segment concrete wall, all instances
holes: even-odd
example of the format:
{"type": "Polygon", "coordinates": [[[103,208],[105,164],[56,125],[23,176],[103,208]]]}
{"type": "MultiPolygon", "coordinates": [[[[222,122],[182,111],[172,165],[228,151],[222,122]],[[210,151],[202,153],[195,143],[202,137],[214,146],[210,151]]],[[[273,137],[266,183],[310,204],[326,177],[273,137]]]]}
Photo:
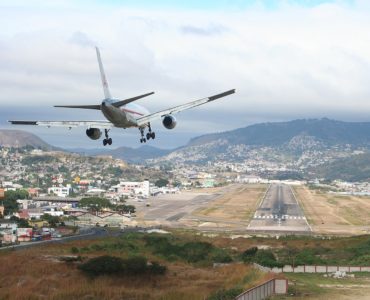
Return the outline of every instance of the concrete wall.
{"type": "Polygon", "coordinates": [[[272,279],[260,285],[250,289],[246,291],[240,295],[235,298],[235,300],[261,300],[266,299],[275,294],[286,294],[288,289],[288,281],[285,279],[272,279]]]}
{"type": "Polygon", "coordinates": [[[255,267],[265,272],[280,273],[284,272],[285,273],[333,273],[337,271],[348,272],[346,273],[355,272],[370,272],[370,266],[314,266],[297,266],[293,268],[293,267],[289,265],[286,265],[282,268],[270,268],[261,266],[257,264],[254,264],[255,267]]]}

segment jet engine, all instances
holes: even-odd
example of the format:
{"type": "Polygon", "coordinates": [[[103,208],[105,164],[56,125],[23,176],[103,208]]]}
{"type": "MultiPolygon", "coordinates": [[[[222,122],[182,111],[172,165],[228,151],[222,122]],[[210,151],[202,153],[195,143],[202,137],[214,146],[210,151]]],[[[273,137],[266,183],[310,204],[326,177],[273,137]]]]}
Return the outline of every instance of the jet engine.
{"type": "Polygon", "coordinates": [[[174,117],[170,115],[166,115],[166,117],[165,115],[162,122],[164,127],[168,129],[174,129],[177,124],[177,122],[175,118],[176,117],[174,117]]]}
{"type": "Polygon", "coordinates": [[[89,138],[93,140],[97,140],[101,137],[102,133],[100,129],[96,128],[90,128],[86,130],[86,134],[89,138]]]}

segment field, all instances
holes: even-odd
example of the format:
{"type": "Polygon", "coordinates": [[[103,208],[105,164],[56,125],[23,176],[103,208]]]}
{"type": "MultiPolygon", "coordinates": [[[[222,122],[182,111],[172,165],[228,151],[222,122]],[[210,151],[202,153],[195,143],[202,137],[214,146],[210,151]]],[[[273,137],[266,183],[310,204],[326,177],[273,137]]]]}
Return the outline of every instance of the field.
{"type": "MultiPolygon", "coordinates": [[[[370,243],[370,236],[357,236],[342,238],[330,238],[288,236],[279,238],[257,237],[246,238],[223,234],[211,237],[196,231],[178,230],[170,230],[171,234],[125,233],[118,237],[106,237],[94,240],[76,241],[60,244],[50,244],[17,251],[0,251],[0,299],[177,299],[222,299],[209,297],[222,290],[245,290],[270,278],[271,274],[264,273],[253,268],[250,262],[254,261],[261,264],[261,260],[266,260],[266,254],[270,253],[276,258],[267,262],[275,264],[290,264],[293,255],[296,264],[313,264],[370,265],[369,247],[370,243]],[[108,255],[121,258],[127,258],[139,255],[147,257],[149,262],[155,261],[167,267],[166,275],[152,275],[148,274],[132,276],[113,274],[94,277],[82,272],[78,267],[90,258],[108,255]],[[244,251],[253,247],[262,248],[252,260],[247,261],[243,259],[244,251]],[[72,254],[78,261],[68,261],[72,254]],[[214,267],[214,262],[225,263],[214,267]]],[[[330,295],[356,295],[359,299],[370,290],[368,274],[363,274],[360,278],[335,280],[315,274],[285,274],[291,282],[290,292],[298,295],[290,299],[299,299],[303,296],[308,299],[332,299],[330,295]]]]}
{"type": "Polygon", "coordinates": [[[207,222],[206,226],[211,226],[216,224],[220,226],[228,227],[232,229],[243,229],[247,226],[255,212],[259,203],[261,200],[266,190],[267,185],[253,184],[249,184],[247,185],[232,185],[227,190],[223,190],[221,195],[215,200],[209,203],[206,207],[202,207],[193,212],[192,215],[200,220],[207,222]]]}
{"type": "Polygon", "coordinates": [[[342,278],[338,279],[325,277],[321,274],[293,274],[291,273],[286,275],[290,283],[288,288],[290,296],[276,296],[272,298],[273,300],[292,299],[322,300],[333,299],[345,300],[354,299],[365,300],[369,299],[370,291],[370,274],[366,273],[356,273],[354,278],[342,278]]]}
{"type": "Polygon", "coordinates": [[[330,194],[319,190],[311,190],[305,186],[295,187],[295,192],[307,218],[315,233],[326,234],[362,234],[370,232],[370,197],[351,196],[347,195],[330,194]]]}
{"type": "MultiPolygon", "coordinates": [[[[236,286],[244,290],[264,280],[269,276],[254,269],[250,266],[240,263],[213,268],[209,261],[203,260],[190,263],[181,259],[171,258],[165,259],[163,255],[155,254],[149,248],[144,246],[144,235],[132,235],[117,238],[106,238],[94,241],[88,241],[72,242],[65,244],[46,245],[26,250],[16,251],[0,251],[0,299],[169,299],[204,299],[220,289],[228,290],[236,286]],[[157,276],[111,276],[103,275],[95,278],[87,276],[76,267],[80,263],[60,261],[64,257],[69,256],[77,251],[84,261],[91,257],[108,254],[119,257],[125,257],[138,254],[147,256],[149,260],[155,260],[166,266],[168,270],[165,275],[157,276]]],[[[181,235],[180,242],[189,242],[194,239],[194,235],[181,235]]]]}

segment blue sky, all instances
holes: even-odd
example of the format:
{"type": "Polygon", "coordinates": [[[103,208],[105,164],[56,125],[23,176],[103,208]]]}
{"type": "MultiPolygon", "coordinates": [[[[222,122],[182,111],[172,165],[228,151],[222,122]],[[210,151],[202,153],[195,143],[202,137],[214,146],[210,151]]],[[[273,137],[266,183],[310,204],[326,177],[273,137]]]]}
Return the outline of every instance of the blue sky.
{"type": "MultiPolygon", "coordinates": [[[[180,1],[168,0],[155,0],[157,1],[149,0],[109,0],[107,1],[96,1],[97,4],[122,6],[143,7],[147,8],[150,7],[163,7],[195,9],[244,9],[254,7],[258,5],[264,8],[271,10],[279,9],[282,6],[286,4],[291,5],[295,5],[308,8],[327,3],[334,3],[339,1],[333,0],[288,0],[284,1],[278,0],[201,0],[203,1],[195,0],[180,1]]],[[[340,4],[354,5],[354,0],[342,0],[340,4]]]]}
{"type": "MultiPolygon", "coordinates": [[[[180,146],[193,136],[233,129],[260,122],[284,121],[300,118],[327,118],[354,121],[369,121],[370,111],[370,0],[345,1],[216,1],[127,1],[22,0],[0,1],[0,127],[8,128],[7,119],[72,120],[104,119],[95,112],[59,110],[52,107],[56,104],[98,104],[103,95],[93,46],[99,45],[113,97],[123,98],[154,91],[155,95],[138,101],[152,112],[234,88],[238,91],[231,97],[178,115],[178,126],[173,130],[165,130],[160,121],[153,124],[158,136],[153,145],[165,148],[180,146]]],[[[40,136],[56,146],[95,147],[101,143],[87,140],[82,129],[69,132],[58,129],[34,129],[40,136]]],[[[123,131],[118,129],[112,133],[116,141],[114,145],[138,146],[138,130],[123,131]]]]}

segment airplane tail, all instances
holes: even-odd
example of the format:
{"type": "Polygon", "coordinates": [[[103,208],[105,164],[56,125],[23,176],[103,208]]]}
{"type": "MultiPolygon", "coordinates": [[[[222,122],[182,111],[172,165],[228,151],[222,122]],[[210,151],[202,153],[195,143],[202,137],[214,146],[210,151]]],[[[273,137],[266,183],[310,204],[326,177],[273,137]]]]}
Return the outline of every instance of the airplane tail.
{"type": "Polygon", "coordinates": [[[103,87],[105,99],[111,99],[112,97],[110,93],[108,83],[106,77],[101,59],[100,52],[98,47],[96,47],[96,52],[99,65],[100,73],[103,87]]]}

